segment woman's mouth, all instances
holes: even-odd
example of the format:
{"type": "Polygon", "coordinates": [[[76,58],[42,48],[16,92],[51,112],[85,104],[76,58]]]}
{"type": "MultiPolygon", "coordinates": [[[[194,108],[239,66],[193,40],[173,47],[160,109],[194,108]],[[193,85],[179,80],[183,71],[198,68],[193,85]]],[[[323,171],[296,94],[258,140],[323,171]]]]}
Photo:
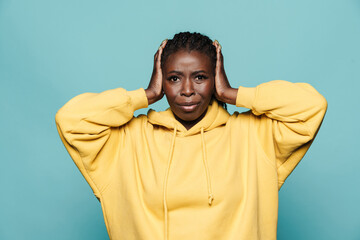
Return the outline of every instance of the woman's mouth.
{"type": "Polygon", "coordinates": [[[185,112],[191,112],[195,110],[199,104],[200,103],[188,103],[184,104],[179,104],[180,109],[185,112]]]}

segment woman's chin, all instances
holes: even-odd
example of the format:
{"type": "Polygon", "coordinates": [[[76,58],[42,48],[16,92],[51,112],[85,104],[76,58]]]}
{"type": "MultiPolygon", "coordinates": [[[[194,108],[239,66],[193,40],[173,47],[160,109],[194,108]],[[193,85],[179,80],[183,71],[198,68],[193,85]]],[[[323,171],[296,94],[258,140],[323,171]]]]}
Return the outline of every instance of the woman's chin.
{"type": "Polygon", "coordinates": [[[184,124],[193,126],[194,125],[198,122],[202,120],[206,113],[206,111],[202,112],[204,113],[199,113],[195,111],[196,112],[188,112],[174,113],[176,119],[184,125],[184,124]]]}

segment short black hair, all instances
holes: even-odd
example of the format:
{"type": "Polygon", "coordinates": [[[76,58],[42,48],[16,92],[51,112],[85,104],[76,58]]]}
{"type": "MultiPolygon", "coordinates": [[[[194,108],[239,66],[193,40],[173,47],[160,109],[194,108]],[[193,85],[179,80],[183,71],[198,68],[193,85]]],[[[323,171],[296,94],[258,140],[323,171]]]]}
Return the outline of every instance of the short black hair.
{"type": "Polygon", "coordinates": [[[188,32],[181,32],[174,35],[173,39],[168,39],[167,43],[163,50],[161,57],[161,67],[163,67],[168,57],[172,54],[180,50],[194,51],[198,51],[205,54],[210,58],[213,69],[215,70],[217,57],[216,51],[216,47],[212,44],[213,42],[208,36],[195,32],[191,33],[187,31],[188,32]]]}

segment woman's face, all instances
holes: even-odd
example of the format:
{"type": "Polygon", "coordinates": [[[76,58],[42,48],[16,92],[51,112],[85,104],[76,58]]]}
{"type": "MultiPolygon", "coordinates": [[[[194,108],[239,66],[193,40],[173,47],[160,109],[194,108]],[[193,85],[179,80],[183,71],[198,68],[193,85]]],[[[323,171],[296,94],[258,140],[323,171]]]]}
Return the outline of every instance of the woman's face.
{"type": "Polygon", "coordinates": [[[205,54],[198,51],[187,52],[186,50],[179,50],[168,57],[163,67],[163,89],[171,109],[178,121],[179,121],[188,129],[189,129],[202,119],[212,98],[214,91],[214,70],[212,66],[210,58],[205,54]]]}

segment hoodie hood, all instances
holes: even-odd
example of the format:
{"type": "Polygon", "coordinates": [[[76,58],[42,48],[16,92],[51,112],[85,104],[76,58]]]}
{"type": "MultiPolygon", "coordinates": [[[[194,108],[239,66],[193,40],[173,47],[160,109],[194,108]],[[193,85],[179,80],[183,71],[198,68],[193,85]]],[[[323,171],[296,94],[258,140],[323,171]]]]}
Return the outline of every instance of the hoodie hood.
{"type": "Polygon", "coordinates": [[[154,125],[162,126],[172,130],[176,128],[177,132],[177,135],[186,136],[194,135],[200,133],[202,128],[204,131],[208,131],[224,124],[225,124],[230,116],[228,112],[221,106],[220,106],[216,100],[212,100],[209,105],[206,114],[201,121],[188,130],[178,121],[176,119],[173,113],[169,107],[166,111],[157,112],[151,109],[148,113],[148,121],[154,125]]]}

